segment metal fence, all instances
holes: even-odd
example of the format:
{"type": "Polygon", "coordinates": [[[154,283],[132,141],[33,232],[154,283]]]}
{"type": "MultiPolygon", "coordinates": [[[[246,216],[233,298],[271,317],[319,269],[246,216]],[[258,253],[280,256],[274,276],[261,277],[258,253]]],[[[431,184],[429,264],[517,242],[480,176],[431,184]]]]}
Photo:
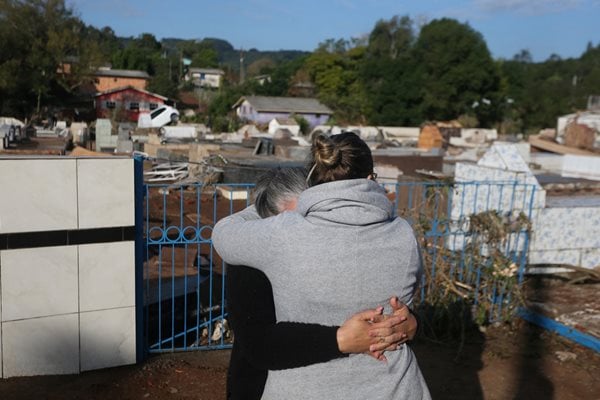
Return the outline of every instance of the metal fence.
{"type": "Polygon", "coordinates": [[[230,346],[229,330],[226,325],[227,314],[225,304],[225,273],[223,264],[214,250],[210,239],[212,228],[219,219],[249,206],[250,192],[253,185],[247,184],[205,186],[201,184],[171,185],[163,184],[145,184],[144,188],[145,208],[144,216],[145,252],[143,271],[144,315],[144,334],[147,351],[154,352],[212,349],[218,349],[230,346]]]}
{"type": "MultiPolygon", "coordinates": [[[[200,184],[144,184],[144,203],[143,310],[145,347],[147,352],[183,351],[227,348],[232,344],[225,321],[227,317],[225,274],[224,265],[214,250],[210,239],[212,227],[220,219],[250,205],[251,184],[204,185],[200,184]]],[[[489,298],[492,305],[488,317],[494,319],[501,315],[505,306],[510,303],[510,288],[505,282],[522,280],[529,238],[528,221],[531,217],[535,187],[514,182],[481,182],[445,183],[411,182],[385,185],[398,213],[412,224],[421,244],[426,270],[420,295],[421,301],[435,301],[442,293],[450,293],[462,299],[470,298],[476,303],[489,298]],[[475,221],[485,221],[486,215],[492,223],[486,228],[484,223],[476,226],[475,221]],[[501,274],[486,281],[486,273],[501,274]],[[508,228],[501,232],[498,226],[498,221],[508,228]],[[495,266],[499,259],[504,263],[499,267],[495,266]]]]}
{"type": "Polygon", "coordinates": [[[536,192],[536,185],[516,182],[477,182],[406,182],[389,185],[388,190],[392,193],[396,212],[411,224],[420,243],[424,262],[424,273],[419,299],[421,303],[435,304],[458,300],[469,301],[474,305],[476,322],[494,321],[509,317],[519,304],[513,297],[523,280],[527,259],[530,235],[532,214],[536,192]]]}

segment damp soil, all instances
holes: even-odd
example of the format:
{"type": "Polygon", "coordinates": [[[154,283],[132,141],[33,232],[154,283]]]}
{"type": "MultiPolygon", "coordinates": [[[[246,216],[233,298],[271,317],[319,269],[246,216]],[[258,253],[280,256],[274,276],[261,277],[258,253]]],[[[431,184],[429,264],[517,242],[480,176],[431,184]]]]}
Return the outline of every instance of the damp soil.
{"type": "MultiPolygon", "coordinates": [[[[562,399],[567,400],[598,399],[600,392],[600,354],[523,322],[517,322],[511,326],[503,325],[489,327],[483,332],[475,330],[468,332],[462,348],[456,343],[436,343],[430,340],[420,339],[412,345],[434,399],[534,399],[539,400],[562,399]]],[[[0,399],[69,399],[189,399],[224,400],[229,350],[218,350],[154,355],[141,364],[87,372],[77,375],[12,378],[0,380],[0,399]]]]}

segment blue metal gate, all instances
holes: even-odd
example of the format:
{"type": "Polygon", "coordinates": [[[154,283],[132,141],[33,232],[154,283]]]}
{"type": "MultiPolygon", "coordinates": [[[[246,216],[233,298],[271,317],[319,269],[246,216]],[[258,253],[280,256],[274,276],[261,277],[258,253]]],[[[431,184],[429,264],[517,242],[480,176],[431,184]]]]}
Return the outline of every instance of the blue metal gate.
{"type": "MultiPolygon", "coordinates": [[[[187,184],[143,184],[138,195],[144,200],[137,219],[143,226],[139,258],[140,272],[137,279],[140,285],[139,316],[143,321],[143,343],[145,352],[149,353],[230,348],[232,340],[227,326],[226,291],[224,265],[214,250],[210,239],[212,227],[220,219],[250,205],[251,184],[202,185],[202,183],[187,184]]],[[[426,269],[421,291],[421,301],[435,300],[438,293],[452,292],[456,297],[480,303],[484,297],[492,306],[487,309],[486,318],[493,320],[501,317],[506,307],[511,305],[511,287],[506,282],[521,282],[525,265],[529,238],[529,225],[536,186],[511,182],[470,182],[456,183],[406,182],[386,185],[398,213],[412,224],[421,243],[426,269]],[[502,221],[511,228],[502,233],[496,242],[491,242],[492,231],[475,227],[475,221],[485,216],[502,221]],[[499,259],[504,264],[495,266],[499,259]]]]}
{"type": "Polygon", "coordinates": [[[227,321],[225,294],[225,276],[224,265],[214,250],[211,241],[212,228],[219,219],[249,206],[251,184],[243,184],[206,186],[198,183],[184,185],[144,184],[144,234],[145,240],[143,276],[144,310],[144,333],[147,349],[149,353],[172,351],[215,349],[230,347],[231,339],[227,321]]]}

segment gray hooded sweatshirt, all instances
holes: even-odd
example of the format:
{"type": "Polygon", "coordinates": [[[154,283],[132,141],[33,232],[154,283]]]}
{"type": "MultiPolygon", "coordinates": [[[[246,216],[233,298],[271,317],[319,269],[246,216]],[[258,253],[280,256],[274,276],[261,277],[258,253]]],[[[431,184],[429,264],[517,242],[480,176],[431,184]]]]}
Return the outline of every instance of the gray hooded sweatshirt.
{"type": "MultiPolygon", "coordinates": [[[[266,219],[258,219],[254,206],[219,221],[214,228],[212,238],[215,248],[225,262],[231,265],[247,265],[264,271],[272,283],[276,310],[277,320],[336,325],[340,325],[355,312],[387,304],[390,296],[395,295],[406,304],[411,304],[422,269],[417,242],[409,224],[401,218],[392,218],[393,206],[378,183],[364,179],[355,179],[332,182],[311,187],[300,195],[297,210],[266,219]]],[[[398,351],[386,353],[387,364],[364,354],[354,354],[349,357],[299,368],[269,372],[263,398],[268,400],[297,399],[334,400],[365,399],[429,399],[430,395],[411,349],[403,344],[398,351]]]]}

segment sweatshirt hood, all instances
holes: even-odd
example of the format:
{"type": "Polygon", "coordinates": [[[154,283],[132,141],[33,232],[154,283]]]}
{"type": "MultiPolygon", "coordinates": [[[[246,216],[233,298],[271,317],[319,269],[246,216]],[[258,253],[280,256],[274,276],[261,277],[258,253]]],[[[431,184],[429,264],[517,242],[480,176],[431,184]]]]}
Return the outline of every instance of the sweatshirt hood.
{"type": "Polygon", "coordinates": [[[392,218],[393,212],[392,203],[387,199],[385,190],[376,182],[366,179],[353,179],[336,181],[313,186],[304,191],[299,197],[296,211],[310,221],[316,223],[330,223],[361,226],[383,222],[392,218]]]}

